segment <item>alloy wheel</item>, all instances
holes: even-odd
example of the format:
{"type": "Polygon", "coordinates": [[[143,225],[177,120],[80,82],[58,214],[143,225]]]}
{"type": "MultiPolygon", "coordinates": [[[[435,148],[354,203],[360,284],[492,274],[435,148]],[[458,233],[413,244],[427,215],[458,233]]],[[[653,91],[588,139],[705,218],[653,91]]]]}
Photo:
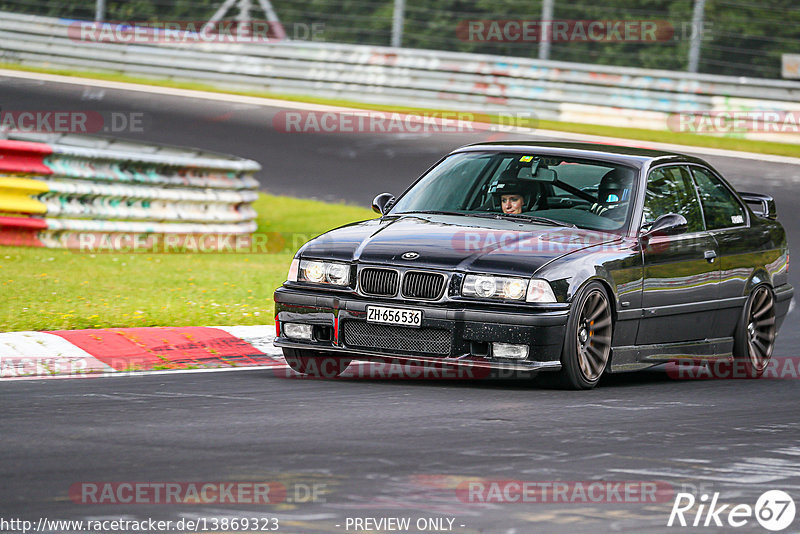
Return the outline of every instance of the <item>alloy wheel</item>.
{"type": "Polygon", "coordinates": [[[760,372],[764,370],[771,357],[776,335],[776,320],[773,293],[765,286],[760,286],[753,294],[747,320],[747,339],[749,360],[755,371],[760,372]]]}
{"type": "Polygon", "coordinates": [[[587,297],[581,312],[576,333],[577,341],[578,361],[581,372],[586,380],[593,381],[598,379],[604,370],[609,358],[611,347],[612,320],[610,307],[604,292],[595,288],[587,297]]]}

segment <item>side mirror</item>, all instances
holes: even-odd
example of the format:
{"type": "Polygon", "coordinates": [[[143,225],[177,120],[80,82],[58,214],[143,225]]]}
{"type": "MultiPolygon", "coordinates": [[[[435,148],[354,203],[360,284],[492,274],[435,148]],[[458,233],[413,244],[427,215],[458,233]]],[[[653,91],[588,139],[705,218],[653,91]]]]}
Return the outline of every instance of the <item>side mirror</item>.
{"type": "Polygon", "coordinates": [[[659,216],[649,229],[640,236],[646,238],[657,236],[669,236],[681,234],[686,232],[688,227],[688,223],[684,216],[673,213],[659,216]]]}
{"type": "Polygon", "coordinates": [[[381,193],[375,197],[372,203],[372,210],[381,215],[384,215],[388,205],[396,198],[390,193],[381,193]]]}

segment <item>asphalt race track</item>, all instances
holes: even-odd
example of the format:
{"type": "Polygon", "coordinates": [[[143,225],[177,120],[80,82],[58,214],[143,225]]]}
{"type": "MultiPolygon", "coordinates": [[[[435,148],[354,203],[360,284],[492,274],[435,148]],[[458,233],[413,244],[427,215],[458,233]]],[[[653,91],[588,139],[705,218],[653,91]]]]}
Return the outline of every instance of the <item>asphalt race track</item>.
{"type": "MultiPolygon", "coordinates": [[[[101,379],[17,381],[0,384],[0,518],[113,519],[279,518],[281,532],[357,532],[355,519],[411,518],[410,532],[505,533],[548,532],[676,532],[690,528],[666,527],[677,491],[712,496],[719,491],[718,504],[754,504],[766,490],[780,489],[800,498],[800,422],[797,417],[800,379],[726,380],[673,380],[662,369],[606,378],[598,389],[584,393],[539,389],[523,378],[410,380],[374,378],[315,380],[286,378],[286,372],[256,371],[157,375],[101,379]],[[270,505],[245,503],[83,504],[73,491],[82,484],[113,482],[210,482],[270,482],[286,488],[286,497],[270,505]],[[655,481],[663,491],[647,502],[596,501],[496,503],[457,490],[468,485],[513,480],[542,482],[655,481]],[[416,529],[417,519],[445,520],[440,528],[416,529]]],[[[121,136],[231,153],[260,161],[264,169],[258,176],[265,191],[368,205],[376,192],[400,192],[446,151],[469,142],[510,138],[499,134],[286,134],[272,128],[278,109],[0,77],[0,108],[7,110],[91,110],[145,113],[144,132],[119,132],[121,136]]],[[[773,194],[796,256],[800,250],[800,166],[726,157],[705,157],[740,190],[773,194]]],[[[798,318],[796,310],[785,321],[774,356],[791,358],[797,370],[798,318]]],[[[765,532],[752,517],[742,532],[765,532]]],[[[799,269],[793,265],[789,275],[795,288],[800,287],[799,269]]],[[[367,531],[393,531],[362,522],[367,531]]]]}

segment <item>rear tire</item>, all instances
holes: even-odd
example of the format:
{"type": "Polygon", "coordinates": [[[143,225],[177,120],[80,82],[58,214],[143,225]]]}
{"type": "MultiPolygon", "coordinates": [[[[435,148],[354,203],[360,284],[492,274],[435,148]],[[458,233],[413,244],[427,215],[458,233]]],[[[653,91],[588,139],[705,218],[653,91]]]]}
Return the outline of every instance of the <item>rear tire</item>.
{"type": "Polygon", "coordinates": [[[774,295],[770,287],[766,285],[760,285],[753,290],[744,307],[735,334],[733,356],[743,367],[747,378],[758,378],[763,374],[771,357],[777,332],[774,295]]]}
{"type": "Polygon", "coordinates": [[[596,386],[606,369],[610,358],[613,329],[613,321],[609,297],[602,285],[596,282],[591,282],[583,288],[575,298],[568,320],[561,359],[562,369],[555,373],[542,373],[540,380],[558,387],[568,389],[590,389],[596,386]]]}
{"type": "Polygon", "coordinates": [[[283,350],[284,357],[287,363],[292,369],[298,373],[314,377],[323,378],[335,378],[344,372],[351,361],[349,358],[327,355],[328,353],[312,350],[305,350],[285,348],[283,350]]]}

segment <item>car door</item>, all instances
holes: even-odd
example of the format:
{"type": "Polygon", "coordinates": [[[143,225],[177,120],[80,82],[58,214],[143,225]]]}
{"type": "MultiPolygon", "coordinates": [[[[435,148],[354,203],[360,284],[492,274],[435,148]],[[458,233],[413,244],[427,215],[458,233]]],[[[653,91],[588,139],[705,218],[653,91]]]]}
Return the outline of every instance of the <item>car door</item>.
{"type": "Polygon", "coordinates": [[[642,241],[644,276],[642,300],[643,311],[637,336],[637,344],[676,343],[710,338],[715,317],[720,273],[716,263],[717,246],[713,237],[706,231],[699,202],[690,172],[686,165],[667,165],[652,169],[648,175],[643,212],[643,229],[645,230],[661,215],[676,213],[684,216],[688,224],[686,233],[669,236],[654,236],[642,241]]]}
{"type": "Polygon", "coordinates": [[[769,231],[762,227],[751,227],[748,223],[748,214],[741,202],[725,183],[708,168],[693,164],[691,168],[701,203],[706,227],[717,243],[719,256],[717,261],[720,272],[719,297],[719,309],[713,331],[713,336],[719,338],[733,336],[746,298],[746,286],[759,262],[764,263],[763,254],[764,244],[770,242],[769,231]]]}

